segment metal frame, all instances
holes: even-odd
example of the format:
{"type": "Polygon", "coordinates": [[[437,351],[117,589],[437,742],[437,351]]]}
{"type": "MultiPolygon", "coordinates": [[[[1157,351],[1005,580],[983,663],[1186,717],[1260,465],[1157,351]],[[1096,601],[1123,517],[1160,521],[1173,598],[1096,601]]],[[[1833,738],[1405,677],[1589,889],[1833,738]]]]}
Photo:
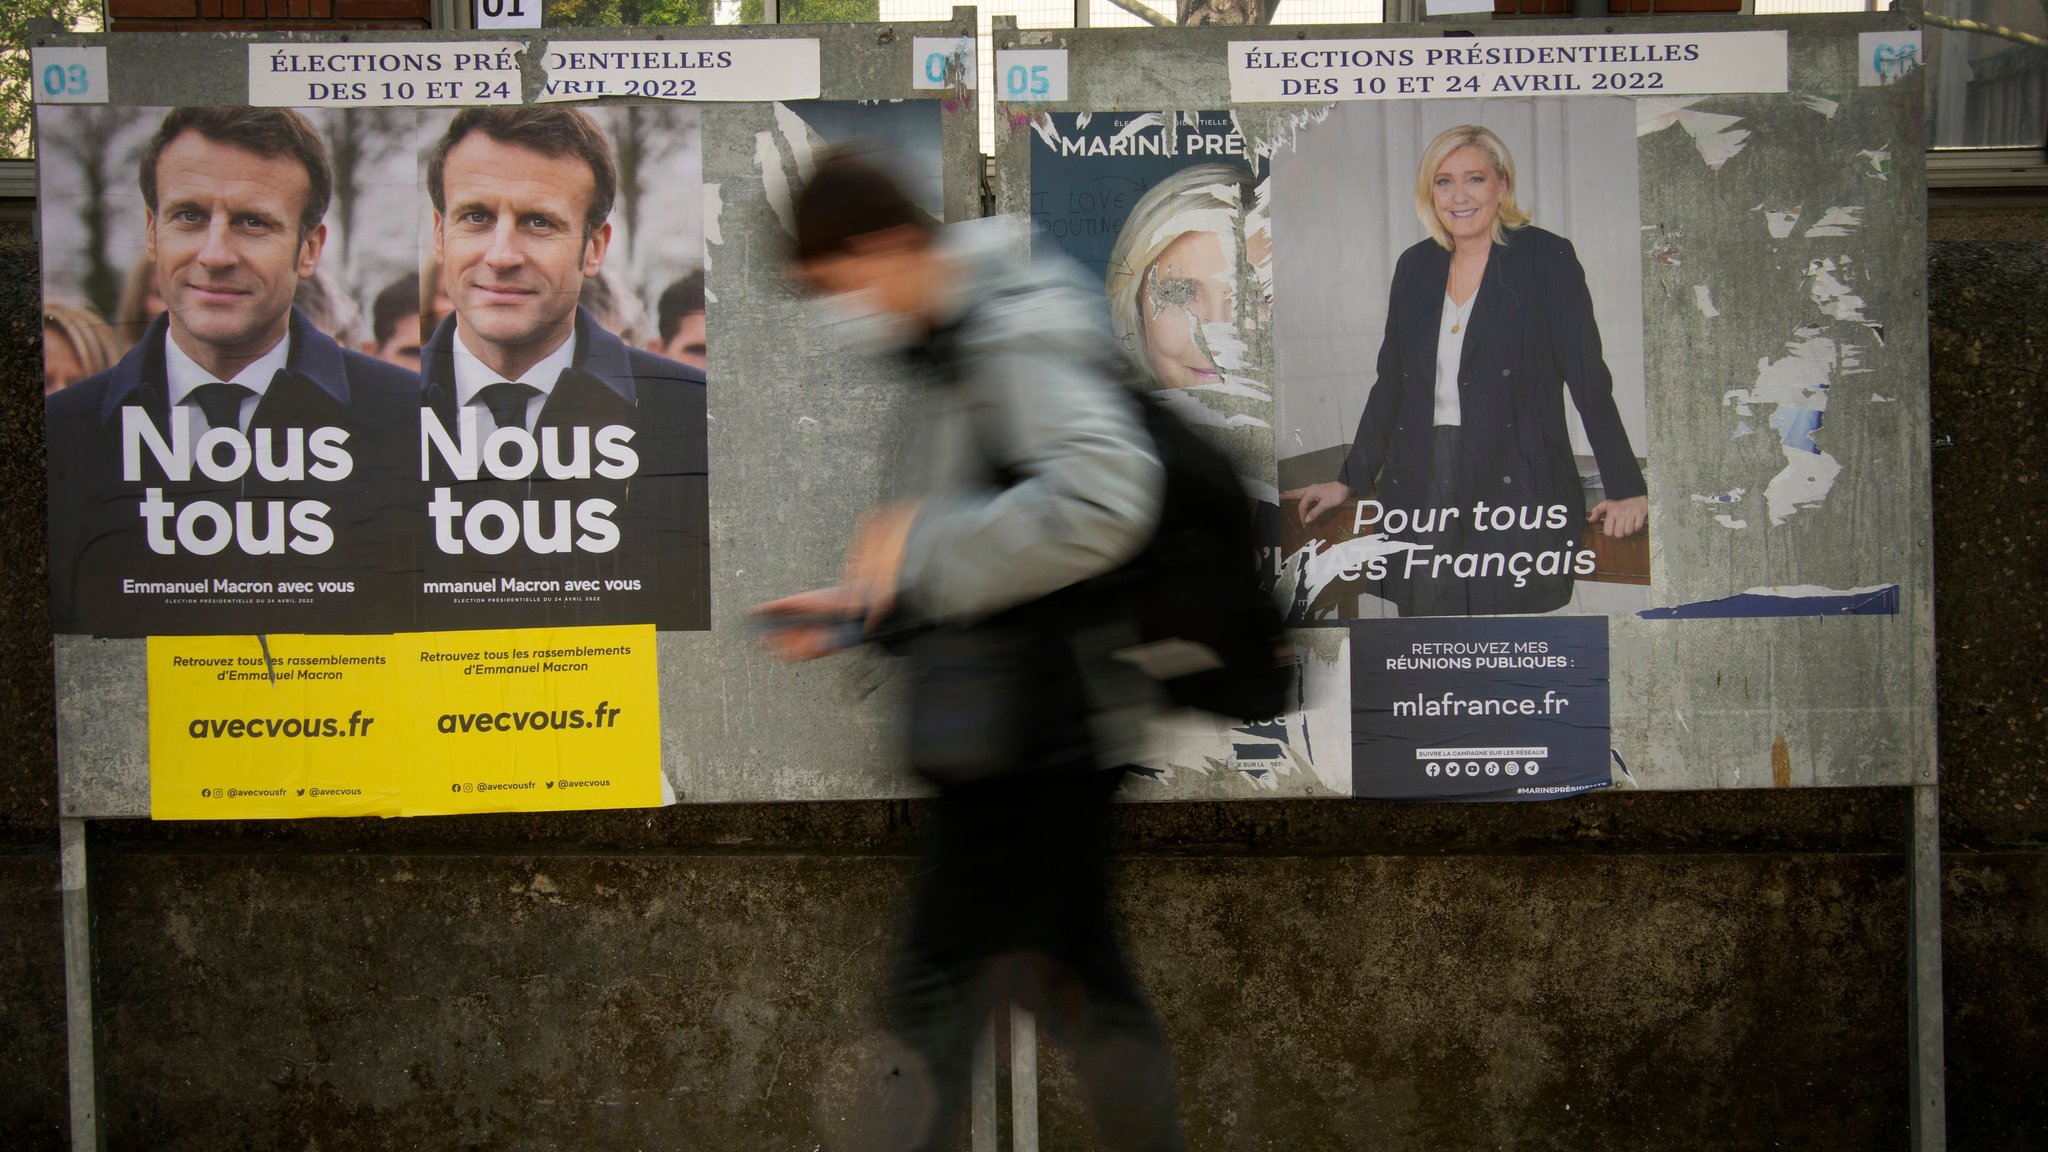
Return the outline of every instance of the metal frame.
{"type": "Polygon", "coordinates": [[[92,919],[87,874],[86,839],[87,822],[81,818],[60,818],[62,904],[67,1024],[71,1146],[74,1152],[104,1152],[105,1142],[100,1123],[100,1098],[97,1053],[98,1028],[94,1001],[92,919]]]}

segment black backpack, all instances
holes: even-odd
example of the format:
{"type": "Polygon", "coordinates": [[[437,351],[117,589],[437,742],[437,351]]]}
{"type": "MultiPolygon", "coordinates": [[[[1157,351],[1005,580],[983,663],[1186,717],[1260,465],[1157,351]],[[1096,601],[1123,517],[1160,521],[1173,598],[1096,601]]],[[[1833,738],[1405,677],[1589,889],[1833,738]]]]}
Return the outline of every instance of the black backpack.
{"type": "Polygon", "coordinates": [[[1258,582],[1260,544],[1254,525],[1254,508],[1227,458],[1158,400],[1132,393],[1167,474],[1159,526],[1141,553],[1121,568],[1094,581],[1119,588],[1124,606],[1136,623],[1143,644],[1117,655],[1152,675],[1178,704],[1245,721],[1268,719],[1285,711],[1297,671],[1279,607],[1258,582]]]}
{"type": "MultiPolygon", "coordinates": [[[[1297,671],[1282,612],[1258,580],[1259,542],[1253,507],[1227,457],[1160,401],[1142,392],[1131,367],[1112,351],[1109,382],[1130,397],[1165,469],[1165,481],[1159,526],[1141,552],[1119,568],[1071,586],[1013,613],[1049,624],[1123,615],[1134,622],[1141,642],[1113,654],[1155,679],[1174,703],[1241,721],[1269,720],[1287,709],[1297,671]]],[[[936,335],[919,355],[952,387],[958,365],[957,328],[936,335]]],[[[1014,479],[999,467],[998,481],[1006,485],[1014,479]]]]}

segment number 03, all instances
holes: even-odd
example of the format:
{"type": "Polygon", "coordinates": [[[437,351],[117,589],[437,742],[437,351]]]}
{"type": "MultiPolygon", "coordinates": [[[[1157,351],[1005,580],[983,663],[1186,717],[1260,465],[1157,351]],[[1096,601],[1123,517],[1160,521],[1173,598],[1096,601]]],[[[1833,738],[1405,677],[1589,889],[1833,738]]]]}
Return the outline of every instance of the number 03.
{"type": "Polygon", "coordinates": [[[52,97],[68,95],[77,96],[87,95],[90,88],[90,77],[84,65],[80,64],[63,65],[51,64],[44,68],[42,75],[42,84],[46,96],[52,97]]]}

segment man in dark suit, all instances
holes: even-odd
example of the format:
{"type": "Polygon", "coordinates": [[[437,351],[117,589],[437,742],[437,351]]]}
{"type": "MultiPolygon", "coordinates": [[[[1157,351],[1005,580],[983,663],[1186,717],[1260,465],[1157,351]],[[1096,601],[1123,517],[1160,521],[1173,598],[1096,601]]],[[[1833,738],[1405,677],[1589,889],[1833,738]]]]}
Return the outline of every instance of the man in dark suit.
{"type": "Polygon", "coordinates": [[[296,111],[262,108],[171,109],[145,151],[139,176],[147,212],[145,242],[167,310],[116,366],[47,398],[52,619],[56,632],[119,635],[381,630],[410,606],[402,530],[392,531],[417,376],[341,348],[292,308],[294,292],[319,267],[333,177],[318,133],[296,111]]]}
{"type": "Polygon", "coordinates": [[[600,274],[609,245],[616,174],[608,141],[591,117],[577,110],[543,106],[470,108],[454,116],[427,163],[436,254],[454,310],[422,348],[421,473],[428,489],[421,553],[428,568],[421,617],[440,626],[494,627],[649,622],[667,630],[709,627],[704,375],[698,370],[628,346],[577,304],[585,280],[600,274]]]}

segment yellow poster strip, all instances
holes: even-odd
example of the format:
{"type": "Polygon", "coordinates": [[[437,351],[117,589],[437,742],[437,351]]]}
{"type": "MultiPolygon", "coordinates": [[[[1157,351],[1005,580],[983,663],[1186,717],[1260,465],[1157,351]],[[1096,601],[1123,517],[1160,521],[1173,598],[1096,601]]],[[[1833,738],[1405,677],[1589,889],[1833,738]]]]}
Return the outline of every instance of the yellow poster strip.
{"type": "Polygon", "coordinates": [[[404,814],[530,811],[657,806],[664,802],[660,763],[655,629],[650,625],[559,629],[518,629],[411,634],[396,637],[396,659],[406,671],[406,713],[400,733],[409,760],[400,783],[404,814]]]}
{"type": "Polygon", "coordinates": [[[661,773],[654,627],[637,626],[469,631],[382,636],[152,637],[148,641],[152,816],[159,819],[224,819],[538,811],[655,806],[671,801],[661,773]]]}
{"type": "Polygon", "coordinates": [[[393,637],[276,635],[265,637],[150,637],[147,645],[152,817],[162,819],[223,819],[390,815],[400,812],[397,780],[390,770],[401,740],[393,637]]]}

